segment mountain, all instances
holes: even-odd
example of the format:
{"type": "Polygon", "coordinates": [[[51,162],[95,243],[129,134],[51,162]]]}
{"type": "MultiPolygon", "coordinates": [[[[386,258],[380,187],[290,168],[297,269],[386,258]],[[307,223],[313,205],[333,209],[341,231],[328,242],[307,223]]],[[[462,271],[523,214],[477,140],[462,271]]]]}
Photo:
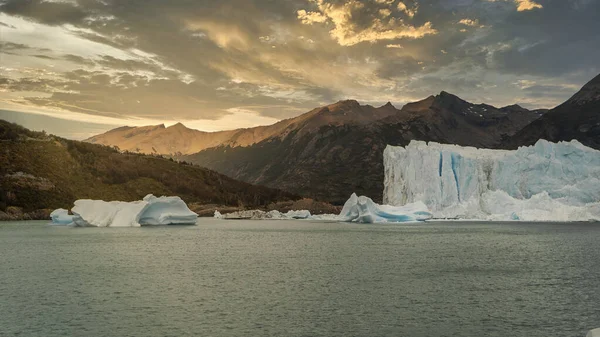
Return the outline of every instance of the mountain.
{"type": "Polygon", "coordinates": [[[84,141],[91,143],[112,146],[116,146],[121,150],[150,154],[183,155],[195,153],[205,149],[217,146],[249,146],[273,137],[279,138],[284,137],[293,130],[297,130],[302,134],[310,133],[325,125],[364,124],[395,114],[397,110],[390,104],[377,108],[367,105],[362,107],[357,101],[350,100],[339,102],[326,107],[318,108],[295,118],[283,120],[272,125],[216,132],[206,132],[190,129],[179,123],[169,127],[162,125],[138,127],[121,127],[90,138],[84,141]]]}
{"type": "Polygon", "coordinates": [[[564,103],[549,111],[543,116],[518,132],[506,145],[507,148],[516,148],[523,145],[532,145],[539,139],[544,139],[555,142],[560,141],[568,141],[576,139],[585,145],[596,149],[600,149],[600,74],[582,87],[583,88],[564,103]]]}
{"type": "Polygon", "coordinates": [[[279,134],[247,146],[234,146],[226,144],[206,149],[195,154],[182,156],[178,159],[190,161],[244,181],[278,188],[295,193],[339,204],[343,203],[352,192],[371,196],[377,201],[381,201],[383,186],[383,151],[386,145],[407,145],[412,139],[492,148],[501,146],[503,140],[513,136],[520,129],[539,117],[545,111],[530,111],[517,106],[511,106],[498,109],[490,105],[469,103],[449,93],[442,92],[436,96],[431,96],[421,101],[408,104],[399,110],[388,104],[378,108],[362,106],[355,101],[344,101],[313,110],[296,118],[279,134]]]}
{"type": "Polygon", "coordinates": [[[19,207],[25,212],[32,212],[39,209],[70,208],[75,200],[84,198],[127,201],[138,200],[150,193],[157,195],[177,195],[189,203],[216,204],[237,206],[265,206],[271,202],[298,200],[296,196],[282,191],[238,181],[211,170],[187,164],[178,163],[170,159],[139,154],[123,153],[109,147],[64,139],[39,132],[34,132],[0,119],[0,213],[13,211],[19,207]]]}

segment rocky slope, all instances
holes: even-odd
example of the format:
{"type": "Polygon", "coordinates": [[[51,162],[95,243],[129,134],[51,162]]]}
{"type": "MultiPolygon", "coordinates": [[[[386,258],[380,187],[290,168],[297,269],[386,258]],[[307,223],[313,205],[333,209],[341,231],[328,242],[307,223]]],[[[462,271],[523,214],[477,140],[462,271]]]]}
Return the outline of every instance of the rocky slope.
{"type": "Polygon", "coordinates": [[[238,181],[211,170],[191,165],[181,164],[169,159],[138,154],[129,154],[121,153],[109,147],[68,140],[38,132],[33,132],[14,124],[0,120],[0,219],[9,219],[46,218],[48,210],[59,208],[70,208],[75,200],[84,198],[127,201],[138,200],[150,193],[157,195],[177,195],[189,203],[229,205],[239,207],[264,207],[275,202],[297,200],[296,196],[282,191],[238,181]]]}
{"type": "Polygon", "coordinates": [[[588,83],[579,91],[564,103],[549,111],[545,115],[519,131],[506,145],[507,148],[515,148],[519,146],[533,144],[539,139],[546,139],[554,142],[559,141],[569,141],[573,139],[578,139],[583,144],[596,149],[600,149],[600,74],[588,83]]]}

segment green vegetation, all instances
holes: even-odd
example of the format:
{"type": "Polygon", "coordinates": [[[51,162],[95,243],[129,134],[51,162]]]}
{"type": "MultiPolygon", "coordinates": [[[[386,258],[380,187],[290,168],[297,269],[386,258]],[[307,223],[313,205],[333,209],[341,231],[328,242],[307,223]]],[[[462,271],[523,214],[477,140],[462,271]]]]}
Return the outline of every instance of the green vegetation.
{"type": "Polygon", "coordinates": [[[189,203],[217,204],[244,207],[257,207],[280,201],[297,200],[297,196],[277,190],[240,182],[210,170],[185,163],[180,163],[161,157],[119,152],[116,148],[68,140],[38,132],[34,132],[17,125],[0,120],[0,211],[4,211],[10,206],[22,207],[25,212],[47,208],[70,208],[75,200],[87,198],[93,199],[130,201],[140,199],[150,193],[157,195],[177,195],[189,203]]]}

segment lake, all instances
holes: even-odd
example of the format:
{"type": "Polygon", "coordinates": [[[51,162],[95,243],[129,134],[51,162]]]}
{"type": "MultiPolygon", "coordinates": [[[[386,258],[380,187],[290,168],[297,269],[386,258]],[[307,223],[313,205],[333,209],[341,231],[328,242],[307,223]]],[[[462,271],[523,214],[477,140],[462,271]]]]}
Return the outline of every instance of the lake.
{"type": "Polygon", "coordinates": [[[169,226],[134,228],[75,228],[47,226],[45,221],[0,222],[0,336],[395,336],[563,336],[584,337],[587,330],[600,326],[600,224],[446,222],[402,225],[371,225],[293,221],[228,221],[202,218],[197,226],[169,226]]]}

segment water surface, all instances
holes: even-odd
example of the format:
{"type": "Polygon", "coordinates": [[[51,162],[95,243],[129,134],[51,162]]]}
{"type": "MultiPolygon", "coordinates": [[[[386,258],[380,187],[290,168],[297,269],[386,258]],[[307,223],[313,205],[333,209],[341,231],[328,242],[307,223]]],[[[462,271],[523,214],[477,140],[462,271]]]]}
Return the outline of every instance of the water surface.
{"type": "Polygon", "coordinates": [[[415,225],[368,225],[290,221],[222,221],[202,218],[198,226],[172,226],[133,228],[74,228],[46,226],[44,222],[0,222],[0,336],[404,336],[584,336],[587,330],[600,326],[600,225],[587,223],[564,224],[490,223],[431,223],[415,225]]]}

